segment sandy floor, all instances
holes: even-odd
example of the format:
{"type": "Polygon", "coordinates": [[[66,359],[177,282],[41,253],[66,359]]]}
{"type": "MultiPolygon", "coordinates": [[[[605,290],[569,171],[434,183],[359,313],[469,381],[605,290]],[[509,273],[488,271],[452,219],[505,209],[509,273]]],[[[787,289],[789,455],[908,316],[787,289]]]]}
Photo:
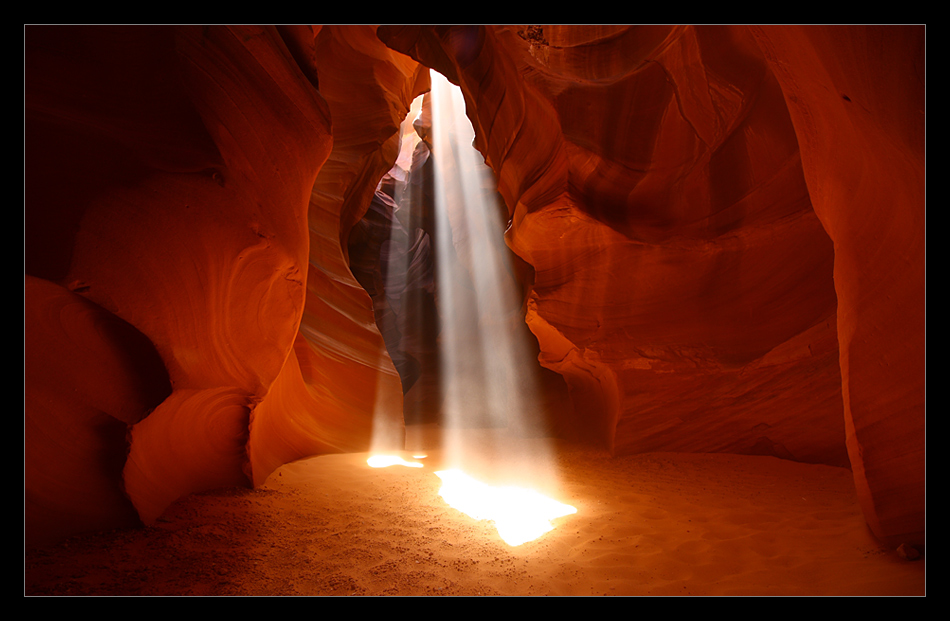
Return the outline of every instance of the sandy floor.
{"type": "MultiPolygon", "coordinates": [[[[477,522],[448,506],[438,494],[441,481],[435,474],[448,451],[433,447],[421,468],[368,468],[365,454],[321,456],[286,465],[272,475],[260,490],[226,489],[179,500],[153,527],[74,538],[56,547],[31,552],[25,555],[25,594],[30,595],[706,595],[925,595],[925,560],[908,561],[878,545],[868,532],[856,503],[850,471],[837,468],[799,464],[768,457],[721,455],[652,454],[611,459],[606,453],[578,446],[558,446],[554,457],[560,480],[545,489],[579,511],[556,521],[556,530],[516,548],[504,544],[489,521],[477,522]]],[[[527,472],[503,450],[491,457],[497,473],[527,472]]],[[[518,440],[518,446],[538,446],[539,440],[518,440]]]]}

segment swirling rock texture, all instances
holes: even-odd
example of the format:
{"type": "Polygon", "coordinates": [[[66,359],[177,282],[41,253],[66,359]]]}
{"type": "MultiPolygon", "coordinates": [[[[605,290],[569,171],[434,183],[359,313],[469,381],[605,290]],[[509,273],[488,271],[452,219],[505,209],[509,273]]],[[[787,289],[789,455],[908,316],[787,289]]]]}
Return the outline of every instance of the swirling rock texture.
{"type": "Polygon", "coordinates": [[[175,27],[26,28],[26,383],[26,537],[31,546],[73,532],[139,519],[148,524],[181,495],[217,487],[261,483],[275,467],[297,458],[329,451],[366,450],[375,410],[391,415],[383,424],[401,430],[399,382],[373,321],[371,300],[349,272],[342,238],[367,205],[375,183],[396,159],[392,139],[413,98],[426,88],[428,73],[375,38],[373,28],[175,27]],[[123,365],[131,351],[151,351],[156,364],[123,365]],[[79,476],[99,495],[61,494],[79,476]],[[57,452],[70,435],[84,438],[80,448],[57,452]]]}
{"type": "Polygon", "coordinates": [[[887,541],[923,542],[924,369],[923,28],[810,28],[569,26],[433,27],[380,27],[382,40],[437,70],[461,87],[476,131],[477,146],[495,172],[509,210],[508,245],[535,269],[526,320],[541,344],[541,363],[565,376],[574,398],[573,426],[598,436],[616,452],[660,450],[754,453],[851,467],[872,531],[887,541]]]}
{"type": "Polygon", "coordinates": [[[308,195],[309,265],[306,280],[306,302],[293,350],[302,381],[280,378],[280,398],[258,407],[258,430],[265,441],[254,451],[255,427],[251,425],[251,461],[254,466],[254,484],[260,484],[276,467],[300,457],[332,451],[368,450],[373,427],[400,449],[403,435],[402,386],[374,319],[373,301],[350,271],[347,242],[352,229],[368,210],[380,178],[395,164],[401,139],[399,129],[414,98],[429,88],[428,72],[407,57],[386,47],[375,35],[375,27],[281,27],[305,73],[318,76],[320,96],[326,101],[332,120],[332,149],[308,195]]]}
{"type": "Polygon", "coordinates": [[[320,452],[366,450],[376,410],[398,439],[402,423],[402,386],[374,319],[373,300],[350,271],[351,233],[367,212],[380,179],[398,157],[398,129],[414,97],[428,89],[427,66],[461,86],[477,141],[508,209],[507,245],[531,269],[523,282],[527,324],[538,341],[541,365],[565,378],[575,407],[555,423],[561,435],[600,441],[617,454],[658,450],[758,454],[851,467],[863,509],[874,534],[891,543],[923,544],[924,452],[924,291],[923,27],[442,26],[247,27],[26,28],[26,514],[28,544],[74,532],[152,520],[182,494],[227,485],[258,485],[280,464],[320,452]]]}

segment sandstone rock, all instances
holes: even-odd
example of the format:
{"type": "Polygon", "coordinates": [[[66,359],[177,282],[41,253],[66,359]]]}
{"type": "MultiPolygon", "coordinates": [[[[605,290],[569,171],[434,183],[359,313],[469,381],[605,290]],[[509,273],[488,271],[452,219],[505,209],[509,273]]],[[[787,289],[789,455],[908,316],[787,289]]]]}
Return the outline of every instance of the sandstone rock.
{"type": "MultiPolygon", "coordinates": [[[[439,406],[415,393],[435,385],[431,299],[406,312],[428,308],[427,328],[387,352],[387,312],[357,280],[359,225],[401,147],[400,124],[434,68],[461,87],[479,150],[493,171],[504,207],[499,224],[516,264],[524,317],[549,378],[566,382],[574,407],[554,425],[568,439],[590,438],[619,453],[661,450],[758,454],[851,467],[863,510],[875,535],[892,544],[923,545],[925,356],[923,27],[575,26],[27,27],[25,37],[26,447],[28,503],[74,489],[59,506],[28,510],[30,541],[82,529],[154,519],[179,495],[218,485],[257,485],[282,463],[321,452],[367,449],[374,423],[402,434],[404,387],[392,360],[410,370],[409,354],[423,369],[404,402],[439,406]],[[120,365],[133,341],[157,353],[169,383],[159,390],[144,371],[120,365]],[[62,451],[61,421],[73,421],[86,439],[78,452],[62,451]],[[78,519],[86,493],[103,499],[94,515],[78,519]],[[100,325],[127,326],[128,341],[97,332],[100,325]],[[57,308],[83,308],[79,320],[49,314],[57,308]],[[90,462],[103,453],[117,463],[100,472],[90,462]],[[81,355],[68,343],[78,334],[88,344],[81,355]],[[127,485],[134,513],[120,492],[127,485]]],[[[423,253],[420,229],[432,240],[431,209],[404,226],[414,252],[423,253]]],[[[426,186],[407,171],[407,192],[425,196],[426,186]]],[[[427,145],[420,141],[412,169],[424,169],[427,145]]],[[[429,137],[424,113],[416,130],[429,137]]]]}
{"type": "MultiPolygon", "coordinates": [[[[330,107],[308,78],[314,66],[301,68],[276,29],[267,27],[105,27],[101,28],[29,27],[26,34],[27,83],[27,273],[62,282],[140,331],[159,353],[174,391],[171,397],[132,429],[132,446],[124,480],[141,519],[152,521],[178,496],[210,487],[261,482],[273,467],[308,454],[367,447],[378,377],[398,384],[371,318],[366,296],[346,269],[339,216],[344,207],[331,202],[323,221],[310,205],[317,174],[331,153],[330,107]],[[278,418],[299,418],[292,426],[273,424],[273,402],[288,401],[290,394],[306,397],[304,410],[277,413],[278,418]],[[351,390],[314,392],[301,382],[308,378],[344,386],[356,381],[351,390]],[[317,352],[294,346],[299,330],[318,345],[317,352]],[[341,324],[326,323],[328,311],[344,318],[341,324]],[[331,362],[314,366],[314,355],[331,362]]],[[[361,66],[368,76],[387,58],[392,66],[393,102],[407,107],[417,86],[414,66],[371,38],[376,53],[361,66]]],[[[299,30],[288,33],[298,58],[315,47],[299,30]]],[[[30,380],[40,394],[28,404],[28,419],[48,417],[38,404],[47,390],[30,380]]],[[[49,446],[28,453],[28,463],[56,458],[49,446]]],[[[363,157],[361,136],[342,158],[363,157]]],[[[346,124],[338,121],[338,147],[346,147],[346,124]]],[[[371,132],[377,152],[385,141],[376,125],[371,132]]],[[[373,32],[342,31],[366,41],[373,32]]],[[[28,445],[47,442],[28,430],[28,445]]],[[[365,208],[351,190],[353,212],[365,208]]],[[[332,182],[343,193],[348,188],[339,178],[332,182]]],[[[102,518],[104,527],[122,517],[102,518]]],[[[379,176],[388,167],[383,157],[379,176]]]]}
{"type": "Polygon", "coordinates": [[[919,26],[760,28],[753,31],[783,88],[801,148],[804,172],[814,210],[835,243],[834,272],[838,302],[837,322],[847,442],[858,495],[873,532],[887,542],[923,544],[925,448],[925,301],[924,28],[919,26]]]}
{"type": "Polygon", "coordinates": [[[907,560],[913,561],[914,560],[918,560],[921,556],[920,552],[914,547],[903,543],[898,546],[897,551],[898,555],[907,560]]]}
{"type": "Polygon", "coordinates": [[[841,28],[470,26],[380,27],[382,39],[445,75],[462,88],[476,132],[476,143],[495,172],[509,211],[508,245],[535,269],[527,320],[540,342],[542,364],[564,375],[573,393],[576,417],[616,452],[656,450],[763,452],[805,461],[845,464],[844,438],[871,529],[882,539],[912,531],[919,540],[923,525],[923,127],[922,28],[841,28]]]}
{"type": "Polygon", "coordinates": [[[129,448],[128,429],[143,419],[170,394],[171,388],[162,362],[149,341],[130,325],[77,294],[47,280],[25,276],[25,416],[24,463],[25,535],[27,546],[46,544],[83,531],[132,526],[140,523],[134,507],[124,493],[122,473],[129,448]]]}

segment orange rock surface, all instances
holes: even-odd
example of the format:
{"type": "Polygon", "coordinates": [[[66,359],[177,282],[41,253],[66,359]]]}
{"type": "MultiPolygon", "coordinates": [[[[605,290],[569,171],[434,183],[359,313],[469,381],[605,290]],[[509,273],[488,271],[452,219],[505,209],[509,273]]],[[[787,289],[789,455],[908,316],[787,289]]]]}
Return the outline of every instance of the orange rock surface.
{"type": "Polygon", "coordinates": [[[837,322],[847,443],[859,498],[873,532],[890,543],[922,542],[925,484],[925,274],[924,31],[922,27],[877,27],[771,28],[754,29],[755,36],[784,90],[803,154],[803,166],[814,210],[835,243],[834,275],[838,302],[837,322]]]}
{"type": "Polygon", "coordinates": [[[830,464],[852,464],[871,527],[881,538],[923,542],[924,371],[923,80],[923,28],[645,27],[596,26],[422,27],[380,27],[381,38],[459,83],[469,108],[479,148],[496,174],[511,217],[507,235],[509,246],[535,269],[526,320],[540,342],[542,364],[563,374],[574,396],[575,425],[594,430],[617,452],[664,450],[755,453],[830,464]],[[862,331],[860,362],[851,362],[855,330],[862,331]],[[862,385],[860,411],[850,387],[862,385]]]}
{"type": "Polygon", "coordinates": [[[565,26],[27,27],[25,32],[26,495],[28,544],[43,543],[73,532],[156,519],[177,497],[214,487],[261,484],[276,467],[302,457],[334,451],[366,450],[374,423],[401,435],[403,387],[374,320],[373,301],[350,271],[348,242],[400,148],[399,128],[414,98],[428,89],[428,66],[460,85],[481,151],[508,209],[507,245],[524,263],[525,322],[537,340],[541,365],[565,378],[574,408],[554,421],[560,435],[598,440],[617,454],[653,451],[731,452],[851,467],[867,522],[885,542],[924,544],[924,27],[565,26]],[[72,434],[87,438],[75,452],[60,450],[72,434]],[[118,341],[101,326],[122,326],[118,341]]]}
{"type": "MultiPolygon", "coordinates": [[[[122,476],[100,484],[131,500],[141,519],[148,524],[179,496],[216,487],[261,483],[275,467],[297,458],[329,451],[367,449],[375,405],[388,406],[391,427],[401,427],[398,381],[373,322],[369,298],[346,268],[341,221],[359,218],[359,193],[388,169],[386,147],[420,87],[418,65],[382,45],[371,28],[313,31],[284,33],[296,51],[307,45],[311,59],[343,50],[354,60],[338,70],[353,79],[361,73],[374,92],[362,92],[373,121],[367,126],[338,112],[331,136],[334,76],[324,76],[321,95],[274,27],[89,28],[31,27],[27,32],[26,274],[58,283],[102,307],[101,312],[131,325],[153,344],[170,380],[171,394],[161,403],[144,404],[124,418],[131,432],[110,434],[104,452],[128,456],[122,476]]],[[[49,497],[48,480],[33,475],[33,464],[50,458],[49,438],[28,429],[26,497],[49,497]]],[[[45,377],[58,349],[27,340],[31,366],[45,377]]],[[[44,419],[42,385],[30,375],[26,419],[44,419]]],[[[87,500],[80,497],[58,513],[84,512],[87,500]]],[[[27,291],[27,309],[45,304],[30,287],[27,291]]],[[[79,403],[73,423],[83,429],[97,423],[83,422],[79,403]]],[[[42,541],[47,533],[30,529],[30,543],[42,541]]],[[[87,390],[112,390],[102,378],[87,390]]],[[[361,107],[347,101],[345,108],[356,114],[361,107]]],[[[36,334],[56,328],[37,325],[36,334]]]]}

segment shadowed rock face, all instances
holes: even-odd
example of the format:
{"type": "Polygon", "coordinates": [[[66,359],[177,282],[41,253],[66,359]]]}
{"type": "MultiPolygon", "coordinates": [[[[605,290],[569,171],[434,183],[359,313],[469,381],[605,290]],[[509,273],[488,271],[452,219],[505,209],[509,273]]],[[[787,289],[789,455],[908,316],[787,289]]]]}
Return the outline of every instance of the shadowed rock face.
{"type": "MultiPolygon", "coordinates": [[[[100,437],[98,450],[125,463],[100,485],[132,505],[142,521],[149,523],[179,496],[215,487],[258,484],[277,466],[307,455],[368,448],[374,406],[390,414],[390,426],[401,427],[400,386],[373,320],[370,298],[348,272],[342,231],[367,207],[359,204],[390,165],[387,138],[395,133],[412,99],[427,86],[416,63],[386,48],[369,28],[333,31],[307,28],[280,32],[271,27],[93,28],[29,27],[27,33],[26,273],[62,287],[59,296],[39,298],[36,285],[27,288],[28,329],[27,419],[43,426],[50,410],[82,429],[94,424],[89,399],[67,395],[49,407],[47,371],[59,355],[51,334],[91,330],[43,309],[67,294],[94,302],[112,323],[126,322],[155,348],[171,390],[157,402],[138,397],[138,409],[121,415],[96,405],[96,418],[122,430],[100,437]],[[321,93],[309,78],[326,55],[338,59],[321,77],[321,93]],[[340,98],[348,87],[341,76],[365,82],[355,100],[340,98]],[[285,36],[298,56],[312,63],[302,67],[283,40],[285,36]]],[[[51,459],[48,438],[30,425],[27,435],[27,498],[27,520],[56,511],[64,527],[54,530],[30,529],[30,544],[90,525],[71,516],[87,511],[83,497],[48,507],[50,478],[35,477],[33,463],[51,459]]],[[[101,374],[85,369],[87,391],[109,391],[107,372],[122,361],[117,347],[103,345],[93,353],[101,374]]]]}
{"type": "Polygon", "coordinates": [[[837,322],[847,443],[859,498],[873,532],[891,542],[923,540],[925,405],[925,282],[924,47],[922,27],[827,27],[823,28],[764,28],[752,30],[784,91],[802,151],[803,167],[814,209],[835,243],[834,275],[838,300],[837,322]]]}
{"type": "Polygon", "coordinates": [[[575,409],[615,451],[676,450],[764,453],[808,461],[846,464],[834,317],[833,246],[810,205],[794,130],[778,84],[746,30],[655,29],[587,32],[577,29],[402,29],[381,29],[382,37],[394,45],[414,31],[419,41],[401,48],[457,77],[475,115],[477,141],[499,178],[510,211],[509,246],[534,268],[534,282],[528,294],[528,323],[541,343],[542,363],[564,375],[575,396],[575,409]],[[451,59],[452,49],[463,48],[467,53],[451,67],[438,67],[437,45],[451,59]],[[805,398],[788,386],[809,384],[805,398]],[[544,44],[545,36],[555,37],[559,44],[544,44]]]}
{"type": "Polygon", "coordinates": [[[428,66],[462,87],[478,147],[495,173],[509,215],[505,241],[524,264],[525,322],[538,341],[540,364],[566,381],[574,408],[552,421],[562,435],[599,441],[616,453],[652,451],[735,452],[852,467],[863,509],[875,534],[890,542],[923,543],[924,297],[923,28],[599,26],[297,27],[28,27],[26,31],[26,475],[28,544],[43,543],[73,532],[153,520],[180,495],[224,485],[259,485],[277,466],[307,455],[368,448],[374,409],[396,431],[402,425],[403,387],[375,321],[373,300],[352,274],[375,271],[363,224],[380,179],[397,159],[400,126],[413,98],[428,89],[428,66]],[[58,451],[65,439],[42,431],[67,425],[89,440],[76,452],[58,451]],[[83,487],[66,475],[83,470],[83,487]]]}
{"type": "Polygon", "coordinates": [[[574,395],[574,425],[593,431],[616,452],[667,450],[754,453],[854,467],[857,489],[873,530],[884,539],[922,541],[924,413],[924,260],[922,28],[574,27],[555,26],[465,27],[380,27],[382,40],[443,73],[463,89],[479,147],[496,174],[509,211],[508,245],[534,269],[526,320],[540,343],[540,363],[562,374],[574,395]]]}

